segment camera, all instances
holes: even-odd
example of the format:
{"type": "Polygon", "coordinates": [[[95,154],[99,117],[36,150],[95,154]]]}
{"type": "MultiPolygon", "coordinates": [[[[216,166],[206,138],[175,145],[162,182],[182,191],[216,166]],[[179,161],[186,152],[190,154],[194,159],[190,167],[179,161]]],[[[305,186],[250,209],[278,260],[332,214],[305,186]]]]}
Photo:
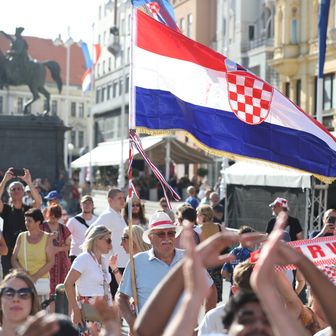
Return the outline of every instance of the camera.
{"type": "Polygon", "coordinates": [[[25,172],[24,173],[24,169],[20,168],[12,168],[11,171],[14,176],[24,176],[25,172]]]}

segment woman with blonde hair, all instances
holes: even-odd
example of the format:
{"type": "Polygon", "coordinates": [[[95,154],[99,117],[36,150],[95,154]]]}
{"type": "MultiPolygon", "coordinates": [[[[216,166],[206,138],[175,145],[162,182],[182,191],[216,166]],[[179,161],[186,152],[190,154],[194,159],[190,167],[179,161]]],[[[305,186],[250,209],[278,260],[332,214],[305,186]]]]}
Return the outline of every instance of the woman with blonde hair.
{"type": "MultiPolygon", "coordinates": [[[[96,297],[104,298],[109,305],[113,303],[109,284],[111,281],[111,276],[108,270],[109,262],[104,255],[109,253],[112,248],[111,232],[104,226],[97,226],[91,226],[86,232],[84,241],[81,247],[83,251],[74,261],[69,272],[66,277],[64,284],[70,307],[72,311],[72,320],[75,325],[79,325],[83,331],[85,328],[85,316],[82,316],[82,304],[93,303],[96,297]]],[[[101,328],[100,323],[94,322],[93,326],[98,332],[101,328]]],[[[82,335],[88,335],[84,333],[82,335]]]]}
{"type": "Polygon", "coordinates": [[[0,285],[0,320],[1,326],[0,331],[0,335],[12,336],[16,335],[16,329],[27,320],[29,316],[35,315],[41,308],[37,292],[33,282],[29,275],[22,271],[14,270],[5,276],[0,285]]]}
{"type": "MultiPolygon", "coordinates": [[[[142,227],[138,225],[132,225],[132,229],[133,251],[133,255],[134,255],[140,252],[143,252],[150,249],[151,245],[144,242],[142,238],[143,233],[144,231],[142,227]]],[[[125,227],[123,234],[121,238],[121,242],[120,244],[124,249],[127,254],[129,254],[129,231],[130,233],[129,227],[125,227]]],[[[117,266],[117,256],[113,256],[111,259],[111,268],[114,275],[118,284],[120,283],[122,276],[117,266]]]]}

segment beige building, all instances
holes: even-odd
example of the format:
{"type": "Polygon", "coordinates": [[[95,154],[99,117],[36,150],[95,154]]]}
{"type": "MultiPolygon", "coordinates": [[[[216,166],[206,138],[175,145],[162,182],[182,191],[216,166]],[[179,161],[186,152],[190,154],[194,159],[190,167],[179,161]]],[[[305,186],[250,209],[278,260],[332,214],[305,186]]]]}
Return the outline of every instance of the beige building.
{"type": "Polygon", "coordinates": [[[213,47],[216,35],[216,0],[172,0],[171,2],[174,8],[177,25],[178,25],[182,33],[190,38],[210,47],[213,47]]]}
{"type": "MultiPolygon", "coordinates": [[[[318,27],[319,0],[304,1],[294,0],[290,1],[282,0],[277,0],[276,5],[275,18],[274,59],[268,63],[279,73],[280,82],[279,87],[281,91],[306,112],[312,116],[316,116],[316,86],[318,55],[318,41],[317,39],[318,27]]],[[[323,89],[324,93],[323,102],[323,123],[330,130],[335,128],[334,118],[336,106],[336,89],[334,83],[335,79],[336,63],[335,55],[336,49],[336,25],[335,0],[331,0],[330,5],[329,22],[327,34],[327,45],[326,60],[324,70],[324,78],[323,89]]]]}

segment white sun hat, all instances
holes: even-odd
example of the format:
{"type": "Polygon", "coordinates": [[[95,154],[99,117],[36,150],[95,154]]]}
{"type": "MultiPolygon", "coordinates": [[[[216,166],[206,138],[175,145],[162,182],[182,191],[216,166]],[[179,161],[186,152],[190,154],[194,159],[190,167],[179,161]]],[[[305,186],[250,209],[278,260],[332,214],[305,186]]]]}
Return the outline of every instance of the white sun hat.
{"type": "Polygon", "coordinates": [[[175,225],[171,219],[165,212],[159,211],[158,211],[151,217],[150,222],[148,226],[148,229],[144,232],[142,237],[144,242],[151,244],[150,240],[149,239],[149,235],[153,230],[166,229],[174,229],[176,232],[175,238],[179,236],[183,229],[183,228],[184,227],[175,225]]]}

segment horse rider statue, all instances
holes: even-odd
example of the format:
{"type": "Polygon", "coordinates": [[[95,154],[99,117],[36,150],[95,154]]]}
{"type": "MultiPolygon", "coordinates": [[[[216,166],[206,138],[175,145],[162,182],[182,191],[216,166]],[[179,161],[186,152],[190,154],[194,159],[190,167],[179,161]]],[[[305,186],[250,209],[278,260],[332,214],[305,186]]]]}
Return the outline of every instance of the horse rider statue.
{"type": "Polygon", "coordinates": [[[0,89],[4,86],[12,86],[27,85],[33,95],[31,99],[25,102],[23,112],[25,114],[30,114],[28,107],[39,98],[39,92],[46,98],[45,113],[48,113],[50,109],[50,93],[44,88],[46,76],[46,68],[49,69],[52,78],[56,83],[59,94],[62,89],[62,80],[60,76],[61,69],[58,63],[52,60],[42,61],[33,60],[28,53],[28,44],[22,36],[24,29],[23,27],[18,27],[17,26],[14,37],[0,30],[0,33],[4,35],[11,43],[10,48],[5,55],[0,49],[0,89]]]}
{"type": "Polygon", "coordinates": [[[20,75],[26,74],[28,67],[28,63],[30,59],[28,52],[28,43],[24,40],[22,36],[22,32],[24,31],[24,27],[17,27],[15,33],[14,37],[4,32],[5,31],[0,31],[11,43],[10,48],[7,52],[7,59],[12,62],[13,66],[12,69],[17,73],[14,75],[20,75]]]}

